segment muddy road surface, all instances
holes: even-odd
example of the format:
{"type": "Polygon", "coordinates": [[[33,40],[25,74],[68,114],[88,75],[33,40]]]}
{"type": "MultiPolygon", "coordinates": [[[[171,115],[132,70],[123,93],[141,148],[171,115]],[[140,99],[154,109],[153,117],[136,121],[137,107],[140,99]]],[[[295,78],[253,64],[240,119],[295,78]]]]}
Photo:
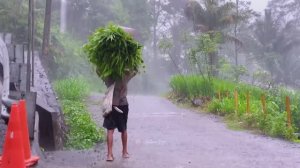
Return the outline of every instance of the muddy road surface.
{"type": "MultiPolygon", "coordinates": [[[[67,151],[47,153],[43,154],[46,158],[41,161],[38,167],[43,168],[67,168],[71,167],[78,168],[300,168],[300,145],[259,135],[252,134],[245,131],[237,131],[229,130],[223,122],[221,118],[206,114],[202,114],[179,108],[164,98],[148,96],[129,96],[130,108],[128,125],[129,141],[129,151],[132,157],[125,160],[121,158],[121,147],[120,134],[115,131],[114,150],[115,162],[105,162],[105,144],[98,144],[94,149],[87,151],[67,151]]],[[[90,97],[89,107],[92,112],[94,119],[102,126],[102,118],[99,114],[99,105],[100,95],[95,94],[90,97]]]]}

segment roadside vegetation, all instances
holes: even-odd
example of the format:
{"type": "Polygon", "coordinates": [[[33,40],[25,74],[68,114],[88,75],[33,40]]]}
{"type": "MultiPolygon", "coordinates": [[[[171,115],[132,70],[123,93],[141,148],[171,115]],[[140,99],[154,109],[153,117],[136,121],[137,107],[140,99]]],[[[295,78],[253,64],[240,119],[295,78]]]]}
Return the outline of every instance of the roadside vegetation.
{"type": "Polygon", "coordinates": [[[90,88],[87,82],[82,78],[69,78],[61,80],[55,82],[54,85],[57,94],[58,94],[60,102],[62,106],[64,117],[67,127],[67,131],[65,147],[69,149],[87,149],[93,147],[95,144],[104,140],[104,132],[102,128],[98,128],[96,124],[92,119],[90,114],[87,109],[87,107],[84,102],[85,98],[89,95],[90,88]]]}
{"type": "MultiPolygon", "coordinates": [[[[64,110],[67,115],[69,111],[86,111],[85,106],[80,103],[85,96],[75,95],[64,99],[65,92],[70,89],[70,94],[75,94],[71,87],[67,85],[65,89],[59,89],[62,81],[68,81],[68,77],[83,76],[92,89],[103,91],[105,87],[97,75],[94,67],[90,65],[87,55],[83,52],[82,47],[87,41],[89,34],[99,27],[106,25],[111,22],[136,29],[139,37],[137,40],[144,45],[143,54],[147,73],[142,74],[133,81],[134,89],[144,93],[160,91],[167,87],[169,77],[178,74],[198,74],[189,76],[174,76],[171,81],[172,95],[175,99],[193,101],[201,99],[208,111],[224,116],[235,121],[244,127],[259,130],[264,134],[289,139],[295,138],[293,133],[299,132],[300,124],[299,93],[288,90],[280,87],[300,89],[300,83],[300,35],[300,0],[270,0],[264,10],[258,12],[251,4],[251,0],[237,0],[233,1],[213,0],[205,0],[201,1],[193,0],[168,0],[164,1],[150,0],[122,0],[108,1],[98,0],[74,1],[66,3],[66,21],[61,18],[61,1],[53,0],[52,4],[48,4],[46,0],[36,0],[35,5],[35,49],[41,51],[45,32],[44,27],[50,29],[49,40],[49,51],[46,63],[51,70],[48,75],[51,81],[57,81],[56,86],[64,110]],[[292,121],[287,124],[285,95],[291,98],[291,107],[292,121]],[[45,10],[52,8],[52,16],[46,19],[50,24],[45,24],[45,10]],[[267,105],[262,109],[261,95],[265,95],[267,105]],[[250,102],[247,109],[247,96],[249,92],[250,102]],[[238,105],[236,109],[235,97],[238,97],[238,105]],[[64,22],[65,30],[60,27],[64,22]],[[233,93],[237,90],[238,96],[233,93]],[[74,106],[71,102],[76,102],[74,106]]],[[[11,33],[15,42],[22,44],[28,40],[26,36],[28,22],[27,24],[28,1],[16,0],[0,0],[0,32],[11,33]]],[[[87,92],[79,90],[83,93],[87,92]]]]}
{"type": "MultiPolygon", "coordinates": [[[[266,11],[259,16],[257,12],[253,11],[249,5],[248,1],[238,0],[234,2],[209,1],[205,0],[203,4],[193,0],[188,2],[185,8],[185,16],[193,25],[194,33],[186,36],[187,51],[185,56],[189,70],[183,69],[184,65],[178,66],[181,75],[176,75],[171,78],[170,85],[172,89],[170,97],[178,102],[199,106],[206,111],[223,116],[227,119],[230,127],[252,129],[269,136],[278,137],[290,140],[297,140],[298,132],[300,128],[300,102],[299,104],[300,96],[298,80],[299,73],[293,69],[297,67],[294,56],[299,56],[299,38],[294,34],[299,32],[299,22],[297,22],[299,12],[290,7],[300,5],[295,1],[284,2],[276,0],[271,0],[266,11]],[[249,21],[253,18],[257,18],[254,22],[249,21]]],[[[167,52],[169,48],[164,45],[160,48],[167,52]]]]}
{"type": "Polygon", "coordinates": [[[300,129],[300,117],[299,113],[300,103],[299,104],[300,97],[300,93],[298,92],[289,91],[286,89],[278,87],[267,90],[262,89],[258,87],[247,84],[227,81],[214,78],[211,82],[208,82],[199,75],[193,75],[185,76],[177,75],[172,78],[170,84],[172,90],[171,99],[191,104],[197,100],[201,102],[201,107],[209,112],[223,116],[230,120],[230,122],[234,121],[242,128],[259,130],[261,133],[275,137],[284,138],[290,140],[296,140],[295,133],[300,129]],[[291,125],[289,127],[286,108],[286,96],[289,96],[291,101],[291,110],[292,118],[291,125]],[[265,97],[266,102],[264,108],[262,97],[265,97]],[[235,95],[235,91],[238,94],[236,102],[235,95]],[[249,99],[248,104],[248,110],[247,107],[247,94],[249,99]]]}

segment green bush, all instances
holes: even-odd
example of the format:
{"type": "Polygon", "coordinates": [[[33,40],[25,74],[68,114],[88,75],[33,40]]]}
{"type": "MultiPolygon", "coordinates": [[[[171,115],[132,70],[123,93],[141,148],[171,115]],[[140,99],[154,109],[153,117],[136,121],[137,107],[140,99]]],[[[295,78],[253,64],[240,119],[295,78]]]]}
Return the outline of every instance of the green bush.
{"type": "Polygon", "coordinates": [[[225,98],[221,100],[215,98],[215,99],[212,100],[208,105],[208,111],[216,114],[223,115],[221,116],[227,115],[233,113],[234,113],[235,109],[233,108],[235,108],[234,101],[232,99],[226,98],[225,98]]]}
{"type": "Polygon", "coordinates": [[[276,115],[272,115],[270,118],[270,130],[268,130],[268,132],[271,136],[275,136],[282,137],[282,138],[286,137],[287,134],[286,115],[285,113],[277,113],[276,115]]]}
{"type": "Polygon", "coordinates": [[[66,124],[68,125],[69,129],[67,137],[66,147],[68,148],[77,149],[84,149],[91,148],[95,143],[96,142],[102,141],[104,138],[104,134],[103,129],[98,128],[96,124],[93,121],[88,111],[87,112],[87,108],[83,103],[74,101],[66,100],[65,99],[62,103],[66,124]]]}
{"type": "Polygon", "coordinates": [[[211,100],[208,104],[208,111],[223,116],[230,116],[234,115],[236,117],[231,117],[232,119],[242,123],[243,127],[258,129],[268,135],[292,140],[295,139],[294,132],[300,129],[300,93],[281,88],[274,88],[270,90],[264,90],[258,87],[242,83],[236,83],[224,80],[216,79],[212,79],[213,83],[203,83],[204,79],[200,76],[191,75],[189,76],[178,76],[180,75],[172,77],[170,85],[174,94],[180,97],[186,97],[190,99],[197,97],[210,96],[211,100]],[[285,109],[285,96],[289,96],[291,100],[291,111],[293,120],[291,129],[287,125],[287,115],[285,109]],[[261,101],[261,96],[266,94],[266,115],[263,111],[261,101]],[[235,110],[234,93],[235,89],[238,93],[238,111],[235,110]],[[250,96],[250,110],[247,114],[247,96],[248,92],[250,96]],[[221,99],[217,96],[221,92],[221,99]]]}
{"type": "Polygon", "coordinates": [[[208,111],[214,113],[214,114],[218,114],[223,111],[222,105],[221,104],[222,102],[217,99],[213,99],[209,104],[208,107],[208,111]]]}
{"type": "Polygon", "coordinates": [[[92,119],[89,112],[88,113],[87,108],[83,101],[89,93],[89,86],[86,81],[82,78],[70,78],[62,80],[55,82],[54,87],[60,99],[62,106],[65,121],[68,128],[66,147],[72,149],[86,149],[92,147],[96,143],[103,140],[104,133],[102,128],[98,128],[94,121],[92,119]]]}

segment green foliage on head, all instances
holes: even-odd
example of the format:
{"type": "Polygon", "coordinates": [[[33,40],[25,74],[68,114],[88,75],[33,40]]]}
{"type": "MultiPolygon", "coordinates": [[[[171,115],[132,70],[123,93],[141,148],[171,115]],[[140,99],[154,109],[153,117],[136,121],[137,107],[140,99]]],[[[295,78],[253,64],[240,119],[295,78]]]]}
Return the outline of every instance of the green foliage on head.
{"type": "Polygon", "coordinates": [[[142,45],[135,41],[131,35],[118,26],[111,23],[105,27],[101,27],[94,32],[89,38],[88,43],[84,45],[84,51],[87,53],[89,61],[96,66],[98,74],[101,78],[105,78],[109,77],[116,78],[122,78],[126,70],[135,71],[139,71],[140,67],[143,66],[142,51],[142,45]]]}

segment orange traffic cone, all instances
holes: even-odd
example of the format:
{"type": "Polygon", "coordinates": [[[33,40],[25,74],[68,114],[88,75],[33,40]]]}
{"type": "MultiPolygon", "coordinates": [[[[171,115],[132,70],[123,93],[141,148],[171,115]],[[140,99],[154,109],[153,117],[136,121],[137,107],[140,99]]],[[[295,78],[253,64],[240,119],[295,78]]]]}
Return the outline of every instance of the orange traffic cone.
{"type": "Polygon", "coordinates": [[[2,159],[1,168],[25,168],[25,163],[24,152],[23,148],[22,137],[20,121],[19,112],[19,108],[17,104],[13,104],[11,108],[11,110],[10,117],[6,134],[4,147],[3,151],[3,155],[2,159]]]}
{"type": "Polygon", "coordinates": [[[34,165],[38,162],[39,158],[40,157],[35,156],[31,156],[31,151],[29,139],[29,134],[27,120],[26,102],[25,100],[20,100],[19,103],[20,119],[22,135],[22,140],[24,149],[24,153],[25,161],[26,166],[30,166],[34,165]]]}

